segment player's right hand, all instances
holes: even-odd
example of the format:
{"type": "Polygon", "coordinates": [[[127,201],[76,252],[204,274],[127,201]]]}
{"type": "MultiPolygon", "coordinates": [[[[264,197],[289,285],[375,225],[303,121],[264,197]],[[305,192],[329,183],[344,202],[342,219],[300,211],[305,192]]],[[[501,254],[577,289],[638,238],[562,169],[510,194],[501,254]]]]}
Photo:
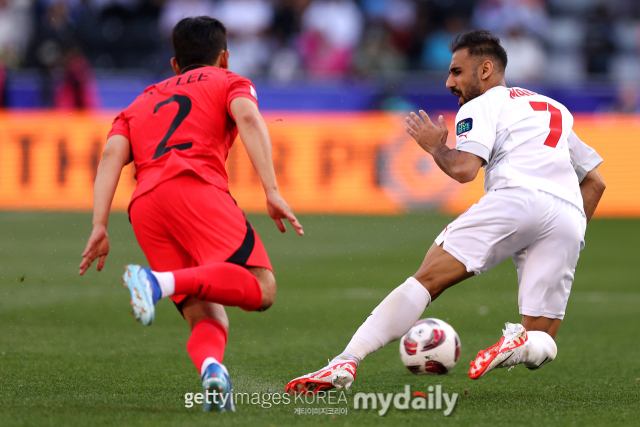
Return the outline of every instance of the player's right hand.
{"type": "Polygon", "coordinates": [[[286,227],[282,219],[286,219],[291,223],[295,230],[300,236],[304,235],[303,228],[296,218],[292,210],[277,190],[266,193],[267,201],[268,214],[273,218],[279,230],[283,233],[286,231],[286,227]]]}
{"type": "Polygon", "coordinates": [[[420,116],[413,112],[410,113],[410,117],[405,118],[407,125],[405,129],[427,153],[433,154],[434,149],[441,145],[446,145],[448,134],[448,130],[442,114],[438,119],[439,126],[435,125],[424,110],[419,110],[420,116]]]}
{"type": "Polygon", "coordinates": [[[86,248],[82,254],[83,259],[79,266],[79,274],[83,275],[91,265],[96,258],[99,258],[97,265],[97,270],[101,271],[104,265],[106,257],[110,249],[108,237],[105,226],[95,226],[93,229],[88,241],[86,248]]]}

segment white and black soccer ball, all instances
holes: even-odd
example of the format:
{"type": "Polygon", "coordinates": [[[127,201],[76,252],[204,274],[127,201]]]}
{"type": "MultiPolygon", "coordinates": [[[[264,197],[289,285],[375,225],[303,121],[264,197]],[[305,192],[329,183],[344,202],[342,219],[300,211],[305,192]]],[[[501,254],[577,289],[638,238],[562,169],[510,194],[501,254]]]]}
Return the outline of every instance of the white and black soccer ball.
{"type": "Polygon", "coordinates": [[[455,366],[459,358],[461,345],[460,340],[456,332],[448,323],[436,318],[426,318],[418,321],[400,341],[400,354],[402,362],[415,375],[428,374],[446,374],[455,366]]]}

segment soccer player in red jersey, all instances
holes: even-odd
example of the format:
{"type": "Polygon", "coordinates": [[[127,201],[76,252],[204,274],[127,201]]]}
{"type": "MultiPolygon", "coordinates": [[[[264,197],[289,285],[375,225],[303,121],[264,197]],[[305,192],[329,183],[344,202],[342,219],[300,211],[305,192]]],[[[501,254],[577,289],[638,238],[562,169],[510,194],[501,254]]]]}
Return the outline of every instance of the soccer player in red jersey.
{"type": "Polygon", "coordinates": [[[110,208],[122,168],[133,160],[136,167],[137,185],[128,209],[134,232],[151,268],[128,265],[123,278],[130,291],[135,317],[145,325],[153,323],[156,302],[161,298],[171,298],[191,328],[187,350],[202,377],[205,396],[204,410],[235,411],[228,372],[222,363],[227,337],[228,319],[223,306],[237,306],[247,311],[262,311],[270,307],[275,299],[276,284],[269,258],[258,236],[229,193],[225,161],[236,136],[240,135],[264,188],[269,213],[282,233],[286,231],[283,219],[290,221],[297,233],[303,235],[302,227],[278,190],[272,159],[270,137],[259,111],[256,90],[250,81],[227,70],[229,54],[226,44],[226,29],[222,23],[208,16],[182,19],[175,27],[172,34],[175,57],[170,61],[176,76],[149,87],[127,108],[116,117],[106,143],[95,182],[93,229],[79,266],[81,276],[97,258],[97,271],[102,269],[109,250],[109,242],[106,230],[110,208]]]}

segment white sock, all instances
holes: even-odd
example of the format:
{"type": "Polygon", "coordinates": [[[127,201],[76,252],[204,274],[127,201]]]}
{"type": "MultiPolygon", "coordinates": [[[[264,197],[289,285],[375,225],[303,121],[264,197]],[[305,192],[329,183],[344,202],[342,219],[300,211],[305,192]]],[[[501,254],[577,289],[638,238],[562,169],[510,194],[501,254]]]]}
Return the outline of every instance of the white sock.
{"type": "Polygon", "coordinates": [[[205,371],[208,366],[213,363],[218,363],[218,361],[213,357],[207,357],[203,362],[201,366],[201,377],[204,376],[205,371]]]}
{"type": "Polygon", "coordinates": [[[175,279],[173,273],[169,272],[158,272],[152,271],[152,273],[157,280],[161,291],[161,298],[165,298],[174,294],[175,288],[175,279]]]}
{"type": "Polygon", "coordinates": [[[521,361],[527,367],[531,369],[537,369],[546,364],[554,360],[557,354],[557,347],[555,342],[551,336],[544,332],[540,331],[527,331],[528,341],[528,350],[521,361]]]}
{"type": "Polygon", "coordinates": [[[350,360],[359,364],[362,359],[393,341],[400,338],[409,331],[422,314],[431,301],[431,296],[424,286],[414,277],[410,277],[401,285],[394,290],[375,308],[371,314],[355,333],[344,352],[334,358],[332,362],[350,360]]]}

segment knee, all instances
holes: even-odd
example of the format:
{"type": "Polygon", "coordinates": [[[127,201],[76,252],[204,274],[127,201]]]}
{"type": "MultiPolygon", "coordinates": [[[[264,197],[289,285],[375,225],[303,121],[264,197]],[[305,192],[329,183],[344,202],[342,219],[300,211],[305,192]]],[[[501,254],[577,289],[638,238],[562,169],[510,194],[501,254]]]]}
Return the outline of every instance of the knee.
{"type": "Polygon", "coordinates": [[[202,301],[192,297],[188,297],[181,306],[182,308],[182,315],[188,323],[192,331],[197,324],[206,319],[211,319],[216,321],[222,325],[227,331],[229,328],[229,320],[224,307],[218,304],[202,301]]]}
{"type": "Polygon", "coordinates": [[[264,311],[272,305],[275,299],[276,291],[276,283],[274,275],[272,271],[266,268],[256,267],[248,267],[249,271],[257,278],[262,294],[262,301],[260,306],[256,311],[264,311]]]}
{"type": "Polygon", "coordinates": [[[258,311],[264,311],[273,305],[275,299],[276,293],[276,282],[275,278],[273,274],[270,270],[266,270],[263,275],[262,273],[258,278],[262,293],[262,303],[258,311]]]}
{"type": "Polygon", "coordinates": [[[196,318],[186,319],[192,331],[201,321],[209,319],[216,321],[218,323],[227,331],[229,330],[229,321],[226,315],[222,316],[210,315],[204,315],[196,318]]]}
{"type": "Polygon", "coordinates": [[[422,267],[413,276],[416,280],[422,284],[431,296],[432,301],[434,300],[448,287],[446,283],[442,283],[438,278],[431,274],[431,269],[422,267]]]}
{"type": "Polygon", "coordinates": [[[265,275],[266,277],[260,280],[260,284],[262,293],[262,303],[259,311],[263,311],[267,309],[273,305],[275,299],[276,293],[276,282],[273,273],[269,271],[269,274],[265,275]]]}
{"type": "Polygon", "coordinates": [[[438,258],[429,259],[429,253],[419,270],[412,276],[421,283],[427,290],[430,294],[433,301],[447,289],[462,281],[474,276],[474,272],[468,272],[463,264],[446,252],[442,251],[444,255],[438,258]]]}
{"type": "Polygon", "coordinates": [[[222,325],[224,329],[228,331],[229,329],[229,320],[225,311],[224,315],[217,315],[214,317],[210,317],[214,320],[215,320],[222,325]]]}

